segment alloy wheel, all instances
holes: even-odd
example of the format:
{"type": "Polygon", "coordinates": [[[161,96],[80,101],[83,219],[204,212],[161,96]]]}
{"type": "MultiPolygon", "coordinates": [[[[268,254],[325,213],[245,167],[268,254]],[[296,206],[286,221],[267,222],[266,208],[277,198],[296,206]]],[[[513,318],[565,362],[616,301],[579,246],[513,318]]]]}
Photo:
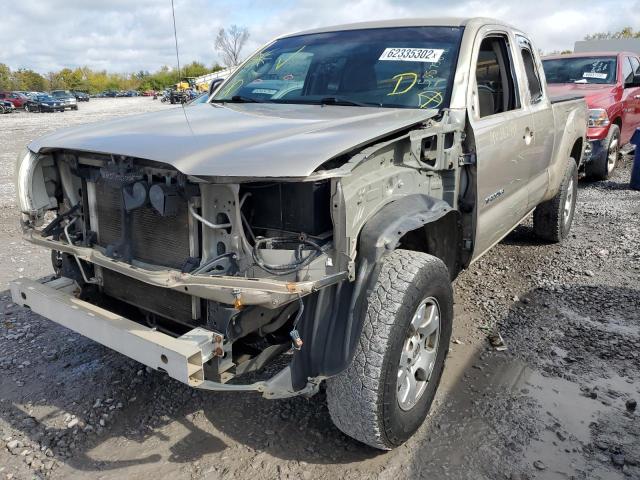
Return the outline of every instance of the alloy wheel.
{"type": "Polygon", "coordinates": [[[607,172],[610,173],[615,169],[616,164],[619,154],[619,140],[617,136],[611,140],[607,154],[607,172]]]}
{"type": "Polygon", "coordinates": [[[436,361],[440,331],[440,324],[441,314],[439,304],[435,298],[429,297],[421,302],[413,315],[402,350],[397,375],[397,398],[400,409],[407,411],[413,408],[423,395],[432,374],[436,361]]]}

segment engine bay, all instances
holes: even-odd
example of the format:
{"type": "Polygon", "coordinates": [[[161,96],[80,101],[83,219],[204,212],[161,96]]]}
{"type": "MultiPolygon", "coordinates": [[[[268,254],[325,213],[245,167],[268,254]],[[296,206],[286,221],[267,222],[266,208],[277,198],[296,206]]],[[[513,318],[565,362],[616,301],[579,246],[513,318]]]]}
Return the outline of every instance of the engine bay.
{"type": "Polygon", "coordinates": [[[264,181],[212,183],[184,175],[169,166],[137,159],[71,152],[54,152],[40,157],[33,180],[33,191],[48,202],[46,216],[24,224],[33,241],[51,247],[54,270],[59,276],[73,279],[79,287],[78,297],[176,338],[195,328],[204,328],[220,334],[223,339],[212,373],[224,382],[237,374],[258,369],[277,355],[303,345],[296,327],[303,314],[306,295],[325,285],[346,277],[336,266],[331,213],[331,179],[311,181],[264,181]]]}

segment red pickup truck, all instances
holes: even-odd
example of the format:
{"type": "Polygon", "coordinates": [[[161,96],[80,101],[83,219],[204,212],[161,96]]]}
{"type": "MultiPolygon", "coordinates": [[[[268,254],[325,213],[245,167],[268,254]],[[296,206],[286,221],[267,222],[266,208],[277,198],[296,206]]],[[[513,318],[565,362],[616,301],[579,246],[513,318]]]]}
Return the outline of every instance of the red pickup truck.
{"type": "Polygon", "coordinates": [[[626,52],[586,52],[580,53],[547,57],[543,59],[544,70],[550,93],[554,95],[571,94],[584,96],[589,108],[588,133],[589,144],[585,153],[585,173],[589,178],[597,180],[607,179],[616,167],[621,147],[628,143],[636,128],[640,127],[640,59],[637,54],[626,52]]]}
{"type": "Polygon", "coordinates": [[[28,101],[28,97],[20,93],[16,92],[0,92],[0,100],[8,101],[12,103],[15,108],[23,108],[25,103],[28,101]]]}

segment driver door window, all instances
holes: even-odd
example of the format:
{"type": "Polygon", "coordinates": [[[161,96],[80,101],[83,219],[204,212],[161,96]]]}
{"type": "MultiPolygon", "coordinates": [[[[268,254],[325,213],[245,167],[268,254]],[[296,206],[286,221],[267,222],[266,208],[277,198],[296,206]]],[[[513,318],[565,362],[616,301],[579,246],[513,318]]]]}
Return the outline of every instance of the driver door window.
{"type": "Polygon", "coordinates": [[[511,60],[507,40],[500,36],[486,38],[482,41],[476,66],[476,84],[478,99],[479,118],[483,118],[519,108],[519,101],[515,85],[511,60]]]}

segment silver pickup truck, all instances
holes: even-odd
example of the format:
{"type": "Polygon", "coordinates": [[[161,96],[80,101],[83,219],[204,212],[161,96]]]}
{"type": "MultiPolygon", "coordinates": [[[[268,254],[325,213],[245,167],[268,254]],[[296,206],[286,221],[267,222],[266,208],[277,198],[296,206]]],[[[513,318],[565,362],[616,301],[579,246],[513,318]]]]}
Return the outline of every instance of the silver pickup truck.
{"type": "Polygon", "coordinates": [[[261,48],[216,89],[207,103],[63,130],[33,141],[17,161],[17,187],[25,237],[36,245],[50,248],[57,278],[44,284],[23,278],[11,282],[13,301],[192,387],[216,391],[255,391],[270,399],[313,394],[326,379],[329,412],[336,426],[348,435],[379,449],[390,449],[410,438],[426,417],[442,375],[453,322],[452,280],[532,213],[535,234],[544,241],[559,242],[568,235],[574,214],[578,170],[585,144],[587,110],[583,99],[549,99],[538,52],[524,32],[492,19],[407,19],[324,28],[281,37],[261,48]]]}

